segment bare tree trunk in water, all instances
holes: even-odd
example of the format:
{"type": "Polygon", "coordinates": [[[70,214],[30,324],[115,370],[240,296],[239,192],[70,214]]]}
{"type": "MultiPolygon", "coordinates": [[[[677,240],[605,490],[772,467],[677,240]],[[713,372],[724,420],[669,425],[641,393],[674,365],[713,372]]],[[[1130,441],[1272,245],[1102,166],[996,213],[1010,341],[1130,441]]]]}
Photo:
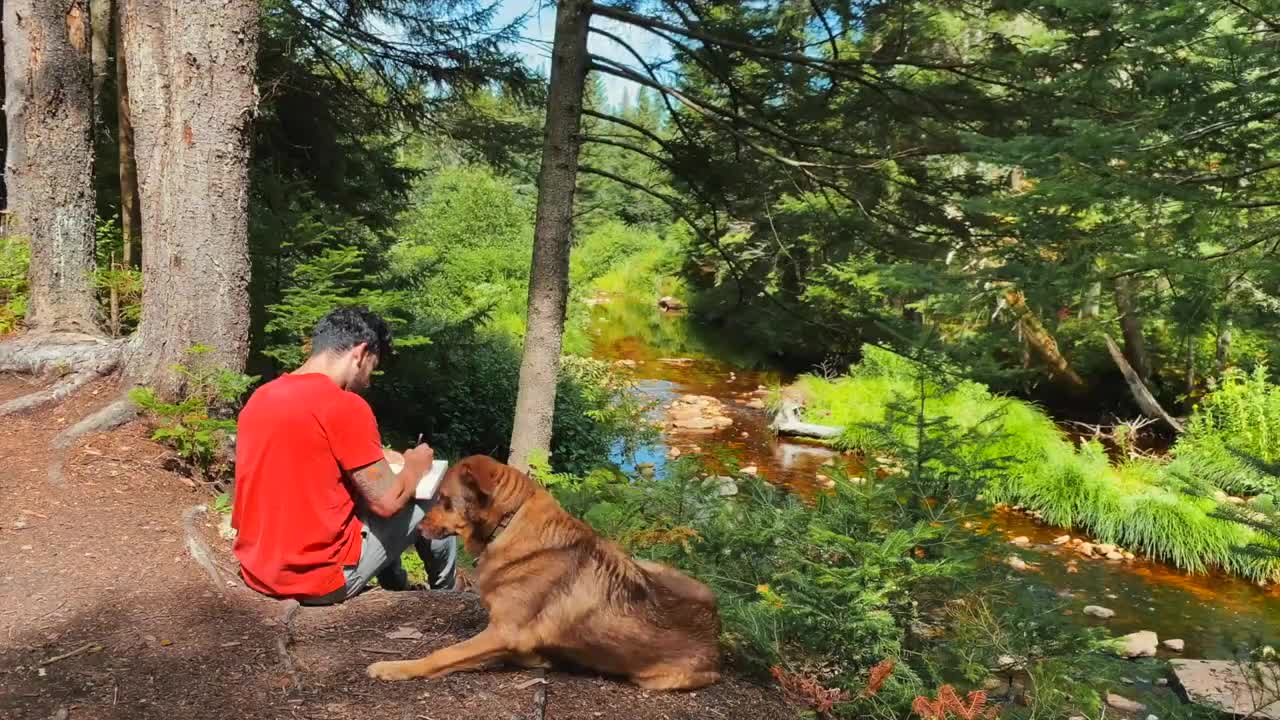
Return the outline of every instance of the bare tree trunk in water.
{"type": "Polygon", "coordinates": [[[212,348],[201,362],[238,371],[243,369],[249,346],[248,168],[251,144],[251,128],[257,100],[254,78],[259,16],[258,0],[225,0],[215,3],[180,0],[124,0],[126,60],[132,83],[129,92],[135,131],[141,213],[145,230],[143,316],[127,369],[133,381],[153,387],[163,397],[178,397],[185,390],[183,380],[171,371],[172,364],[190,362],[187,352],[196,343],[212,348]]]}
{"type": "Polygon", "coordinates": [[[1052,376],[1076,392],[1082,394],[1087,390],[1087,384],[1074,370],[1059,349],[1055,339],[1043,325],[1039,319],[1026,304],[1024,295],[1016,290],[1006,290],[1005,297],[1007,305],[1017,318],[1024,337],[1032,350],[1049,368],[1052,376]]]}
{"type": "Polygon", "coordinates": [[[531,453],[549,454],[569,281],[568,276],[580,139],[579,135],[587,62],[587,38],[590,3],[585,0],[563,0],[558,4],[543,150],[539,180],[539,193],[528,301],[528,316],[509,460],[510,465],[527,472],[531,453]]]}
{"type": "Polygon", "coordinates": [[[95,108],[95,116],[100,117],[102,91],[107,77],[112,9],[112,0],[89,0],[90,6],[92,42],[91,50],[93,93],[95,108]]]}
{"type": "Polygon", "coordinates": [[[1131,277],[1116,278],[1114,290],[1115,300],[1124,339],[1124,354],[1135,371],[1144,383],[1149,383],[1152,375],[1152,367],[1146,349],[1141,317],[1136,305],[1135,298],[1136,284],[1131,277]]]}
{"type": "Polygon", "coordinates": [[[93,282],[95,197],[93,182],[93,102],[91,78],[89,13],[85,0],[6,0],[3,4],[5,91],[7,126],[6,185],[17,233],[30,237],[31,255],[29,274],[30,296],[27,324],[33,331],[63,331],[99,334],[93,282]]]}
{"type": "Polygon", "coordinates": [[[115,5],[116,29],[115,33],[118,137],[118,169],[120,186],[122,245],[121,265],[127,268],[138,267],[140,258],[136,248],[141,235],[141,222],[138,199],[138,183],[134,152],[133,133],[129,103],[125,37],[125,8],[122,0],[115,5]]]}

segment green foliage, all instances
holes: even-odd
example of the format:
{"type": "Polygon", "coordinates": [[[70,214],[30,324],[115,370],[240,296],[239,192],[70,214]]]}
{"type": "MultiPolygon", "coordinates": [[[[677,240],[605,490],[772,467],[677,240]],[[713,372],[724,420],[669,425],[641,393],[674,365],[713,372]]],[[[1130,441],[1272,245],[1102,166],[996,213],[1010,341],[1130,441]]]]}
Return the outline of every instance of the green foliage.
{"type": "Polygon", "coordinates": [[[400,216],[397,228],[398,241],[388,250],[389,270],[391,278],[406,289],[406,310],[439,326],[459,325],[481,317],[497,315],[498,325],[521,335],[533,236],[532,198],[518,193],[513,182],[482,167],[448,167],[414,186],[411,208],[400,216]]]}
{"type": "Polygon", "coordinates": [[[221,456],[226,437],[236,426],[234,415],[241,398],[258,379],[206,363],[201,358],[212,349],[196,344],[188,350],[189,364],[174,366],[173,370],[186,379],[187,395],[176,402],[166,402],[158,398],[151,388],[139,387],[131,390],[128,397],[157,423],[151,438],[172,448],[193,471],[206,480],[217,480],[229,470],[230,459],[221,456]]]}
{"type": "Polygon", "coordinates": [[[226,515],[231,514],[233,507],[233,502],[232,495],[228,492],[223,492],[216,496],[213,502],[213,510],[219,514],[226,515]]]}
{"type": "MultiPolygon", "coordinates": [[[[1179,443],[1179,461],[1171,466],[1144,458],[1113,465],[1099,443],[1089,442],[1077,449],[1043,412],[1027,403],[995,396],[977,383],[964,382],[945,388],[937,387],[938,398],[922,416],[928,422],[948,422],[959,444],[952,453],[967,463],[1003,462],[1003,469],[984,489],[988,500],[1021,505],[1043,514],[1046,521],[1058,526],[1083,528],[1101,541],[1130,547],[1153,558],[1196,573],[1218,568],[1256,580],[1280,580],[1280,563],[1243,559],[1238,551],[1256,540],[1252,530],[1217,517],[1215,501],[1190,497],[1182,492],[1175,476],[1185,467],[1204,467],[1204,456],[1185,453],[1179,443]]],[[[885,452],[886,433],[872,429],[895,419],[894,398],[907,391],[911,382],[905,371],[907,361],[879,349],[869,348],[861,365],[854,368],[848,377],[833,380],[805,376],[798,385],[809,398],[807,413],[811,420],[847,428],[839,443],[872,454],[885,452]]],[[[1228,418],[1243,412],[1235,394],[1241,391],[1233,385],[1226,398],[1206,400],[1215,417],[1228,418]]],[[[1213,437],[1211,420],[1192,420],[1200,437],[1213,437]]],[[[1193,448],[1212,446],[1208,441],[1195,440],[1193,448]]]]}
{"type": "MultiPolygon", "coordinates": [[[[902,393],[890,397],[890,410],[877,429],[883,451],[897,458],[882,480],[849,477],[840,466],[825,470],[836,482],[832,491],[807,500],[750,476],[732,477],[737,493],[724,498],[719,491],[730,479],[699,478],[695,460],[677,460],[670,476],[661,479],[627,478],[603,471],[580,477],[539,471],[538,477],[568,509],[636,555],[674,564],[709,584],[717,595],[729,659],[741,668],[762,674],[772,668],[848,694],[832,711],[842,717],[902,717],[916,695],[949,680],[960,667],[971,684],[981,683],[1000,654],[1019,653],[1044,677],[1043,692],[1056,687],[1055,707],[1096,705],[1105,675],[1090,658],[1100,638],[1019,599],[982,560],[992,541],[963,527],[983,507],[976,494],[1000,468],[970,446],[980,442],[944,419],[934,419],[931,407],[945,392],[925,382],[918,368],[902,393]],[[864,695],[869,668],[888,659],[897,665],[879,692],[864,695]]],[[[1052,590],[1039,589],[1035,604],[1052,597],[1052,590]]]]}
{"type": "Polygon", "coordinates": [[[1240,459],[1246,457],[1265,464],[1280,461],[1280,386],[1270,382],[1266,365],[1260,364],[1248,373],[1235,368],[1229,369],[1218,384],[1199,403],[1185,433],[1174,448],[1175,469],[1185,475],[1229,493],[1247,493],[1276,492],[1280,487],[1272,477],[1257,471],[1257,466],[1240,459]]]}
{"type": "Polygon", "coordinates": [[[143,285],[141,270],[123,264],[123,236],[115,217],[104,220],[98,217],[95,227],[96,233],[95,247],[96,265],[94,284],[98,297],[98,302],[103,316],[107,318],[109,328],[117,337],[135,330],[141,318],[143,285]],[[114,291],[117,305],[113,316],[110,299],[114,291]]]}
{"type": "Polygon", "coordinates": [[[0,237],[0,336],[17,330],[26,314],[28,296],[27,275],[30,258],[30,247],[25,238],[3,233],[0,237]]]}

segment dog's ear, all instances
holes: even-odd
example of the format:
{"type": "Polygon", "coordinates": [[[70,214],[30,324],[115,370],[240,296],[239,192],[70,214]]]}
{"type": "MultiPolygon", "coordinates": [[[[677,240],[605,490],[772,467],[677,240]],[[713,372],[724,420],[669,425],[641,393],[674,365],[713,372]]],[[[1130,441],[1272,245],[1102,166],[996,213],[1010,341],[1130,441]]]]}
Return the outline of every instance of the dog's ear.
{"type": "Polygon", "coordinates": [[[498,486],[499,476],[496,463],[482,457],[468,458],[463,463],[463,480],[471,489],[479,506],[486,507],[491,503],[498,486]]]}

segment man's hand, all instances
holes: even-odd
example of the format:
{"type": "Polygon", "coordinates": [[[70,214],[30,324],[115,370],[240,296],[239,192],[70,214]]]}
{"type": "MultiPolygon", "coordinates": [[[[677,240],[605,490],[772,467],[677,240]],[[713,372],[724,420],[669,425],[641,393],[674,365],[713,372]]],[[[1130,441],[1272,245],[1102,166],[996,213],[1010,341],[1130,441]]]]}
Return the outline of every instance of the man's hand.
{"type": "Polygon", "coordinates": [[[419,478],[431,467],[435,452],[425,443],[403,453],[404,463],[398,475],[394,472],[385,458],[354,471],[352,477],[355,485],[373,513],[381,517],[389,517],[402,509],[414,496],[419,478]]]}
{"type": "Polygon", "coordinates": [[[419,476],[431,468],[434,458],[434,450],[425,443],[419,443],[417,446],[403,453],[404,461],[404,469],[414,468],[416,470],[415,477],[419,476]]]}

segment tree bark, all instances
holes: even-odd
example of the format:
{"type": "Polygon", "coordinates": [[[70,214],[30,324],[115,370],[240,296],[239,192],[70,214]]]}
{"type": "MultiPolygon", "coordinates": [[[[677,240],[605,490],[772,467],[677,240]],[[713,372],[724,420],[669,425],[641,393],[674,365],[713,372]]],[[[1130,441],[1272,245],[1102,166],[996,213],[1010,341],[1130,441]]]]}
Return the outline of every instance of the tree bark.
{"type": "Polygon", "coordinates": [[[518,470],[528,471],[531,453],[549,454],[569,281],[569,260],[580,141],[579,134],[587,69],[587,39],[590,3],[585,0],[561,0],[557,9],[549,92],[539,184],[539,192],[528,300],[528,316],[509,460],[518,470]]]}
{"type": "Polygon", "coordinates": [[[32,331],[99,332],[93,281],[95,197],[93,181],[93,100],[91,79],[89,11],[85,0],[6,0],[3,4],[5,87],[7,130],[5,179],[15,232],[28,236],[31,246],[29,278],[30,294],[27,324],[32,331]]]}
{"type": "Polygon", "coordinates": [[[248,167],[251,145],[251,127],[257,101],[254,78],[259,12],[257,0],[225,0],[216,4],[183,0],[124,0],[126,58],[128,77],[146,79],[130,87],[142,222],[145,229],[143,315],[128,367],[131,380],[151,387],[164,398],[181,396],[185,383],[170,367],[191,362],[187,352],[196,344],[210,348],[200,362],[237,371],[243,370],[249,347],[248,167]]]}
{"type": "Polygon", "coordinates": [[[1087,384],[1074,370],[1061,352],[1054,338],[1043,325],[1039,319],[1026,304],[1023,294],[1019,291],[1010,289],[1005,294],[1007,305],[1014,314],[1018,321],[1023,334],[1033,352],[1048,366],[1053,377],[1081,395],[1088,390],[1087,384]]]}
{"type": "Polygon", "coordinates": [[[116,23],[115,46],[116,55],[117,115],[118,170],[120,187],[121,210],[122,248],[121,265],[131,269],[139,265],[140,254],[136,250],[141,234],[141,222],[138,198],[138,183],[134,152],[134,135],[132,127],[129,100],[125,37],[125,10],[123,0],[119,0],[115,6],[116,23]]]}
{"type": "Polygon", "coordinates": [[[1115,300],[1123,335],[1125,356],[1144,384],[1150,382],[1152,374],[1152,368],[1146,348],[1141,317],[1135,302],[1135,283],[1131,277],[1116,278],[1114,289],[1115,300]]]}
{"type": "Polygon", "coordinates": [[[107,77],[108,67],[111,17],[112,13],[112,0],[89,0],[91,32],[91,53],[93,94],[96,112],[95,116],[100,113],[102,92],[107,77]]]}

